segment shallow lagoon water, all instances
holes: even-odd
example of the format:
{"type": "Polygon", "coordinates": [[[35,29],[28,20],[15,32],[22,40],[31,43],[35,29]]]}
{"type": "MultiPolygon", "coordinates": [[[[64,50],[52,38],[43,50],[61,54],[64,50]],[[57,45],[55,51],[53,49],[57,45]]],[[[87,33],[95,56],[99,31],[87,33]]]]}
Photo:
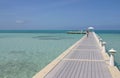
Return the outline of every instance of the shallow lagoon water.
{"type": "Polygon", "coordinates": [[[44,33],[0,33],[0,78],[32,78],[33,74],[34,75],[44,67],[58,56],[64,51],[72,45],[82,37],[84,35],[72,35],[64,33],[50,33],[52,34],[44,33]]]}
{"type": "MultiPolygon", "coordinates": [[[[81,38],[84,35],[76,34],[69,34],[58,32],[60,33],[30,33],[26,32],[28,33],[0,33],[0,78],[32,78],[33,74],[34,75],[44,67],[58,56],[68,48],[81,38]]],[[[120,59],[119,61],[120,55],[120,36],[120,32],[116,32],[115,34],[114,31],[111,31],[106,33],[106,31],[101,31],[101,32],[97,34],[100,35],[103,39],[103,40],[107,42],[107,50],[113,48],[118,51],[117,52],[115,55],[115,60],[116,64],[120,69],[120,59]],[[114,32],[112,33],[110,32],[114,32]]]]}

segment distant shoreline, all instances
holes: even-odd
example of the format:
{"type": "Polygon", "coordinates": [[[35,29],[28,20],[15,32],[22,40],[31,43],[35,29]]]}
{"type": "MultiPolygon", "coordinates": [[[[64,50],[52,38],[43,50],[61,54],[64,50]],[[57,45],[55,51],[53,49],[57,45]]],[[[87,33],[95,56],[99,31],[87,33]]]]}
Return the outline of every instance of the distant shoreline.
{"type": "MultiPolygon", "coordinates": [[[[65,33],[69,31],[77,31],[75,30],[0,30],[0,33],[65,33]]],[[[120,30],[95,30],[96,33],[120,33],[120,30]]]]}

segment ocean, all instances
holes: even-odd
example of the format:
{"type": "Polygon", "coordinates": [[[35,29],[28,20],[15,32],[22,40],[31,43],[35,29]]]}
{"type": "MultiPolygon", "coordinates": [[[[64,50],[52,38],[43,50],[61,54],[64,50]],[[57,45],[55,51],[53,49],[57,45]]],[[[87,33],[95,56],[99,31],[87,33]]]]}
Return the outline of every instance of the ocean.
{"type": "MultiPolygon", "coordinates": [[[[69,34],[65,33],[69,30],[0,30],[0,78],[32,78],[33,74],[34,75],[48,64],[63,52],[77,41],[84,35],[80,34],[69,34]]],[[[114,48],[117,52],[115,55],[115,61],[117,67],[120,68],[120,59],[119,61],[120,53],[120,46],[119,48],[120,42],[119,43],[120,37],[120,31],[118,30],[97,30],[96,33],[102,37],[105,42],[107,42],[107,43],[106,47],[107,51],[112,48],[114,48]]]]}
{"type": "Polygon", "coordinates": [[[41,31],[37,30],[37,31],[32,30],[28,31],[23,30],[21,31],[16,31],[8,30],[10,31],[5,30],[7,31],[1,31],[0,36],[0,78],[32,78],[33,74],[34,75],[44,67],[58,56],[64,51],[72,45],[82,37],[84,35],[80,35],[76,34],[77,35],[68,34],[64,33],[67,31],[57,31],[49,30],[41,31]]]}

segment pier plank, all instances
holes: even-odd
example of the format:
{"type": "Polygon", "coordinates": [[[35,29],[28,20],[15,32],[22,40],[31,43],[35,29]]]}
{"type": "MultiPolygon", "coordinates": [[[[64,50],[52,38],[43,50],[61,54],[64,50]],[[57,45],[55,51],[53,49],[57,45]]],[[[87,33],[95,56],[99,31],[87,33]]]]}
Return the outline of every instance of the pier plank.
{"type": "Polygon", "coordinates": [[[85,36],[84,37],[80,42],[78,42],[76,46],[69,51],[67,55],[60,60],[58,64],[54,66],[55,67],[51,69],[48,73],[43,76],[45,77],[40,77],[36,76],[36,77],[34,75],[34,78],[109,78],[113,78],[108,67],[109,67],[105,60],[103,55],[102,52],[100,45],[99,43],[98,45],[98,40],[96,40],[96,36],[92,31],[90,34],[89,32],[89,37],[85,36]]]}

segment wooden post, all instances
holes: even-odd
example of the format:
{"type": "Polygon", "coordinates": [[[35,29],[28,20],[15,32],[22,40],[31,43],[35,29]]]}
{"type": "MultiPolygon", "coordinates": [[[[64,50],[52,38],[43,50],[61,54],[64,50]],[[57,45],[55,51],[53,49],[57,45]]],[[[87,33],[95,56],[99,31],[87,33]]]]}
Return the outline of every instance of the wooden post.
{"type": "Polygon", "coordinates": [[[114,55],[116,52],[117,51],[112,48],[113,49],[109,50],[110,56],[110,65],[113,66],[114,66],[114,55]]]}
{"type": "Polygon", "coordinates": [[[102,41],[103,41],[101,37],[99,41],[100,41],[100,44],[102,48],[102,41]]]}
{"type": "Polygon", "coordinates": [[[103,52],[106,52],[106,48],[105,45],[106,47],[106,42],[102,42],[103,52]]]}

